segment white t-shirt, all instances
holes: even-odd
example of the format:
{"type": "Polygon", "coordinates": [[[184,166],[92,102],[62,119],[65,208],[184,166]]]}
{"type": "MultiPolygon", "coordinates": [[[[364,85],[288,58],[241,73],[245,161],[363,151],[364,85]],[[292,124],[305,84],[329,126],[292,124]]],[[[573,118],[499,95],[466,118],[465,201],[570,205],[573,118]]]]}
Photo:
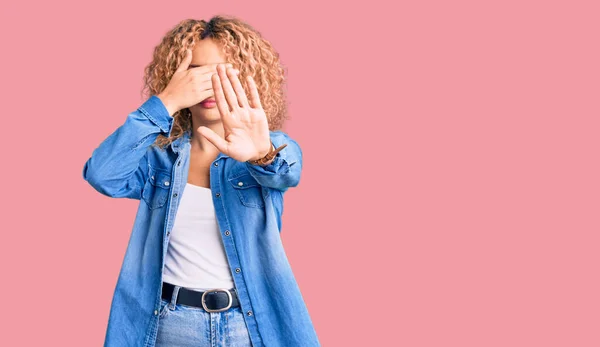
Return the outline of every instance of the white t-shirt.
{"type": "Polygon", "coordinates": [[[224,288],[229,289],[234,288],[234,283],[219,230],[213,203],[211,189],[186,183],[180,202],[171,234],[166,256],[163,274],[163,281],[190,289],[202,291],[217,288],[224,288]]]}

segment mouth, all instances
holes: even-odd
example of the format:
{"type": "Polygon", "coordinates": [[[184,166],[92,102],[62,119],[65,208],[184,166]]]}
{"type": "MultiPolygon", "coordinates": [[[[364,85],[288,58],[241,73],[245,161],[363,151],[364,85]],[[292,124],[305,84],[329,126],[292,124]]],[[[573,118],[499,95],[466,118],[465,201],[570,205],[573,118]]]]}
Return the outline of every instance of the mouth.
{"type": "Polygon", "coordinates": [[[216,100],[213,98],[208,98],[210,99],[205,99],[205,100],[199,103],[199,105],[205,108],[214,108],[216,105],[216,100]]]}

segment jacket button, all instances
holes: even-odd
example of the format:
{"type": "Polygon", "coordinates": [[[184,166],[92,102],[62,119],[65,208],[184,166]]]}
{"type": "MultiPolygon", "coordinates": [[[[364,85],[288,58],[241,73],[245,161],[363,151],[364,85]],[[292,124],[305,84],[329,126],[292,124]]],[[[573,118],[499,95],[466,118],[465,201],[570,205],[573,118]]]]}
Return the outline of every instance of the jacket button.
{"type": "Polygon", "coordinates": [[[157,315],[158,313],[158,312],[156,309],[154,312],[154,315],[157,315]]]}
{"type": "Polygon", "coordinates": [[[178,195],[179,194],[175,193],[174,192],[173,197],[177,197],[178,195]]]}
{"type": "Polygon", "coordinates": [[[230,235],[230,231],[228,230],[226,230],[225,233],[226,236],[229,236],[230,235]]]}
{"type": "Polygon", "coordinates": [[[170,230],[168,233],[167,231],[167,236],[170,236],[170,232],[171,234],[170,230]]]}
{"type": "Polygon", "coordinates": [[[243,182],[239,181],[241,182],[238,182],[238,186],[243,186],[243,182]]]}
{"type": "Polygon", "coordinates": [[[179,162],[178,161],[177,166],[180,166],[181,164],[181,162],[179,162]]]}
{"type": "Polygon", "coordinates": [[[253,312],[252,314],[252,311],[248,311],[247,314],[248,316],[252,316],[253,312]]]}
{"type": "Polygon", "coordinates": [[[214,162],[214,166],[217,167],[219,165],[217,161],[215,164],[214,162]]]}
{"type": "Polygon", "coordinates": [[[165,186],[169,186],[170,182],[169,181],[165,181],[164,184],[165,186]]]}
{"type": "Polygon", "coordinates": [[[216,197],[220,197],[220,193],[216,193],[216,197]]]}
{"type": "Polygon", "coordinates": [[[240,273],[241,271],[241,269],[240,268],[236,268],[235,271],[236,273],[240,273]]]}

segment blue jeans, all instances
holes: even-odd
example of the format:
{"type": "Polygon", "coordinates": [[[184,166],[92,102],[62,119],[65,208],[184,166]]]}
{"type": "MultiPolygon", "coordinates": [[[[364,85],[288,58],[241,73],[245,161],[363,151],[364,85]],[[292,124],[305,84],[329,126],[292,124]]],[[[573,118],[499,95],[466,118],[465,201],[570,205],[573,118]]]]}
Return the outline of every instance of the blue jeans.
{"type": "Polygon", "coordinates": [[[252,346],[242,312],[240,307],[232,307],[225,311],[217,312],[207,312],[202,308],[176,304],[177,297],[180,287],[176,285],[170,300],[161,299],[156,347],[177,347],[230,346],[241,347],[252,346]]]}

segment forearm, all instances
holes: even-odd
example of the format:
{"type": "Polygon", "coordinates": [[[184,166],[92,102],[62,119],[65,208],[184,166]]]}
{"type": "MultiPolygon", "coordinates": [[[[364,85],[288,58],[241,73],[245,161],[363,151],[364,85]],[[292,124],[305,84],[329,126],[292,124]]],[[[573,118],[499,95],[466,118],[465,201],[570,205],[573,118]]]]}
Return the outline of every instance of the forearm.
{"type": "Polygon", "coordinates": [[[173,120],[165,106],[158,97],[152,96],[136,110],[128,115],[124,123],[110,135],[95,149],[83,167],[83,178],[91,184],[95,189],[104,194],[113,197],[122,197],[139,198],[146,173],[147,167],[140,167],[140,163],[144,161],[144,157],[149,146],[154,142],[160,133],[169,134],[173,120]]]}
{"type": "Polygon", "coordinates": [[[247,169],[257,181],[262,186],[278,189],[285,192],[288,188],[298,186],[302,168],[302,152],[298,143],[283,132],[279,131],[271,132],[271,140],[275,148],[287,143],[287,146],[277,153],[271,162],[264,166],[256,165],[246,162],[247,169]]]}

